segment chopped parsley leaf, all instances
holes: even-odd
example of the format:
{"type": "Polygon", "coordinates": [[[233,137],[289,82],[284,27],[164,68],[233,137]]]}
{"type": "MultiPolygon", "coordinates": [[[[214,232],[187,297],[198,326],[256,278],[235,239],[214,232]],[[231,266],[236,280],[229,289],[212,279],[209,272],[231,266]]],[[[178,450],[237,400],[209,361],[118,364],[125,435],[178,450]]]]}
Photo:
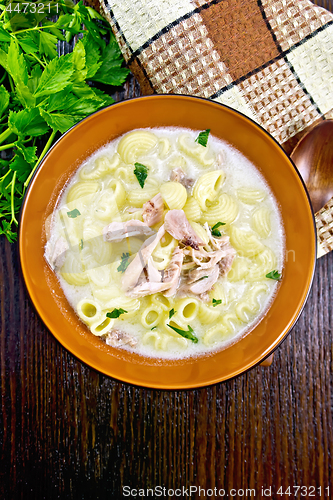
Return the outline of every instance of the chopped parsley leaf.
{"type": "Polygon", "coordinates": [[[157,326],[155,326],[150,329],[153,330],[157,329],[157,326]]]}
{"type": "Polygon", "coordinates": [[[124,273],[126,270],[129,264],[129,258],[130,254],[128,253],[123,253],[121,257],[121,262],[119,266],[117,267],[117,271],[120,272],[124,273]]]}
{"type": "Polygon", "coordinates": [[[219,299],[217,300],[213,298],[212,301],[213,307],[215,307],[223,302],[221,301],[223,300],[219,299]]]}
{"type": "Polygon", "coordinates": [[[127,313],[127,311],[121,308],[117,308],[119,309],[115,309],[111,312],[106,313],[106,317],[111,318],[119,318],[120,315],[126,313],[127,313]]]}
{"type": "Polygon", "coordinates": [[[67,212],[67,216],[70,218],[75,218],[81,215],[80,211],[76,208],[71,211],[67,212]]]}
{"type": "Polygon", "coordinates": [[[200,132],[198,136],[195,140],[195,142],[197,142],[204,147],[206,147],[207,146],[208,138],[210,131],[210,129],[206,129],[205,131],[200,132]]]}
{"type": "Polygon", "coordinates": [[[135,162],[137,163],[135,163],[134,175],[136,176],[141,188],[143,188],[148,174],[148,167],[140,163],[135,162]]]}
{"type": "Polygon", "coordinates": [[[276,270],[271,271],[270,273],[266,274],[266,278],[273,279],[279,281],[281,278],[282,276],[283,275],[276,270]]]}
{"type": "Polygon", "coordinates": [[[176,312],[173,307],[169,312],[169,319],[173,318],[172,317],[176,312]]]}
{"type": "Polygon", "coordinates": [[[213,236],[219,237],[221,236],[221,232],[218,230],[218,226],[219,227],[226,224],[227,223],[219,222],[218,222],[211,228],[211,232],[213,236]]]}
{"type": "Polygon", "coordinates": [[[169,324],[166,325],[168,326],[183,337],[193,341],[194,343],[198,343],[198,339],[194,334],[193,336],[194,331],[190,326],[189,324],[188,327],[188,331],[183,330],[172,326],[169,324]]]}
{"type": "Polygon", "coordinates": [[[204,275],[206,276],[203,276],[196,281],[200,281],[209,277],[210,276],[204,275]]]}

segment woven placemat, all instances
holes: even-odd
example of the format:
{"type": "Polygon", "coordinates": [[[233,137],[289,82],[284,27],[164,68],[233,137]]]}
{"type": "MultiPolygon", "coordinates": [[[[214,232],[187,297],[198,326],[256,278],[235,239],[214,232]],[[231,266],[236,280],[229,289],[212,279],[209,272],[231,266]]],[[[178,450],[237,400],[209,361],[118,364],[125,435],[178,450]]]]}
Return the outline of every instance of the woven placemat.
{"type": "Polygon", "coordinates": [[[333,198],[331,198],[327,204],[317,213],[315,218],[316,220],[317,233],[318,243],[318,250],[317,254],[318,258],[333,250],[333,198]]]}
{"type": "MultiPolygon", "coordinates": [[[[162,93],[187,94],[208,98],[227,105],[247,115],[263,127],[290,153],[304,132],[315,123],[328,118],[333,118],[333,14],[307,0],[121,0],[100,0],[103,11],[110,23],[128,66],[138,81],[143,94],[162,93]]],[[[333,218],[331,205],[326,212],[326,219],[333,218]]]]}

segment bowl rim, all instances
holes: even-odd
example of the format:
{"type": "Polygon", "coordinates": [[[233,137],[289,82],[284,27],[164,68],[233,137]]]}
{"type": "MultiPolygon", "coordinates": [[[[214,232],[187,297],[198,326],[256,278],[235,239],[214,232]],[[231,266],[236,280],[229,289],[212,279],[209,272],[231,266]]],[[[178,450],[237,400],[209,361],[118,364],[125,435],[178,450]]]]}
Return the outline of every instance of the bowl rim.
{"type": "Polygon", "coordinates": [[[254,120],[243,113],[227,105],[204,97],[169,93],[171,94],[156,94],[132,97],[118,101],[112,104],[92,113],[78,122],[61,135],[41,159],[31,178],[28,186],[24,195],[19,215],[19,231],[18,238],[20,271],[23,277],[24,284],[29,296],[30,301],[45,325],[59,343],[81,362],[98,371],[123,383],[154,389],[173,390],[186,390],[210,386],[233,379],[253,369],[274,353],[282,343],[286,339],[297,322],[304,308],[309,296],[312,286],[316,268],[317,244],[315,217],[310,198],[306,185],[295,164],[277,140],[261,125],[254,120]],[[27,283],[24,259],[24,243],[23,224],[26,208],[28,198],[36,177],[46,161],[48,157],[60,142],[74,129],[78,127],[84,122],[91,120],[94,116],[107,111],[116,106],[118,107],[132,101],[143,100],[160,99],[162,98],[171,98],[201,101],[224,108],[249,121],[256,127],[260,129],[278,148],[286,158],[293,168],[302,187],[310,209],[314,242],[314,249],[312,267],[312,271],[308,279],[307,289],[297,314],[284,333],[282,338],[254,361],[244,368],[237,370],[228,377],[215,378],[198,383],[180,383],[176,385],[165,383],[148,382],[143,384],[133,379],[133,376],[119,376],[104,369],[72,351],[65,342],[50,325],[48,321],[41,312],[33,299],[33,288],[27,283]]]}

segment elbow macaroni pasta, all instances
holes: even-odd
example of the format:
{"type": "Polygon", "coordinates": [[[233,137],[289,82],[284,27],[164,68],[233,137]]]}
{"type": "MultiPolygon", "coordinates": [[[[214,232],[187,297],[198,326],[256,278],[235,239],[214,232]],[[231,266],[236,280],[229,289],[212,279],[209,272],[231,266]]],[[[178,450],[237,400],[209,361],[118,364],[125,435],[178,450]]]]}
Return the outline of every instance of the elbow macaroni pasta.
{"type": "Polygon", "coordinates": [[[117,151],[119,155],[124,162],[128,164],[134,163],[139,157],[149,152],[157,143],[157,139],[156,135],[150,132],[142,130],[138,130],[125,135],[120,141],[118,145],[117,151]]]}
{"type": "Polygon", "coordinates": [[[207,210],[203,212],[202,218],[202,222],[206,222],[211,226],[215,225],[219,221],[223,222],[227,224],[233,223],[237,216],[239,211],[237,201],[231,196],[225,193],[218,197],[217,204],[213,205],[207,210]]]}
{"type": "Polygon", "coordinates": [[[193,196],[196,200],[202,210],[207,210],[207,202],[212,202],[216,199],[224,180],[224,172],[221,170],[215,170],[202,175],[196,182],[193,189],[193,196]]]}
{"type": "Polygon", "coordinates": [[[178,143],[179,147],[183,152],[189,156],[194,158],[201,164],[205,167],[211,167],[214,163],[214,159],[210,153],[210,149],[203,146],[195,142],[194,143],[188,135],[183,134],[179,136],[178,143]]]}
{"type": "Polygon", "coordinates": [[[167,183],[160,185],[160,192],[165,203],[170,210],[175,209],[179,210],[183,208],[185,204],[187,199],[187,195],[186,190],[184,186],[178,182],[167,182],[167,183]]]}

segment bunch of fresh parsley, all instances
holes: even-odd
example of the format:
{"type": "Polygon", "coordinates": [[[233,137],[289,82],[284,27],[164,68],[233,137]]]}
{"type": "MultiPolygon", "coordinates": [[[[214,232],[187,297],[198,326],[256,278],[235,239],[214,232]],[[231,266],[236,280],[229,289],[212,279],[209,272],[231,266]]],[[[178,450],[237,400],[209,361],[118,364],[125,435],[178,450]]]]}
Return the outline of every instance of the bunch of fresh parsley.
{"type": "Polygon", "coordinates": [[[129,72],[123,65],[123,59],[120,50],[107,22],[94,10],[83,5],[81,1],[75,5],[69,0],[59,0],[51,2],[44,2],[45,9],[41,9],[42,2],[38,3],[39,8],[37,13],[23,12],[24,3],[12,2],[6,5],[0,3],[0,234],[4,234],[11,243],[17,236],[17,215],[20,209],[25,191],[33,173],[57,136],[65,132],[76,123],[88,115],[114,102],[112,98],[99,88],[100,84],[114,86],[122,85],[129,72]],[[57,49],[62,40],[69,42],[74,36],[76,40],[73,51],[59,57],[57,49]]]}

